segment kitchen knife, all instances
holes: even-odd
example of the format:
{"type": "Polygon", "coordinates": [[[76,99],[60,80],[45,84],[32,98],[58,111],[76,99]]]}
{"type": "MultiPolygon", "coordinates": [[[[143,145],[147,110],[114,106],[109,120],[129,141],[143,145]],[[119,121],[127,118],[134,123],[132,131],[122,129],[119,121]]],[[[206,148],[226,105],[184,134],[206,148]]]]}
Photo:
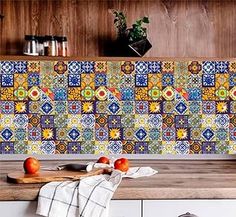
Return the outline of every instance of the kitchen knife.
{"type": "Polygon", "coordinates": [[[59,171],[61,170],[76,171],[83,171],[90,172],[93,168],[93,164],[63,164],[65,165],[60,165],[55,168],[53,167],[41,167],[42,170],[56,171],[59,170],[59,171]]]}
{"type": "Polygon", "coordinates": [[[90,164],[85,165],[83,164],[64,164],[66,165],[61,165],[57,167],[58,170],[62,170],[77,171],[85,171],[90,172],[93,168],[94,167],[90,164]]]}

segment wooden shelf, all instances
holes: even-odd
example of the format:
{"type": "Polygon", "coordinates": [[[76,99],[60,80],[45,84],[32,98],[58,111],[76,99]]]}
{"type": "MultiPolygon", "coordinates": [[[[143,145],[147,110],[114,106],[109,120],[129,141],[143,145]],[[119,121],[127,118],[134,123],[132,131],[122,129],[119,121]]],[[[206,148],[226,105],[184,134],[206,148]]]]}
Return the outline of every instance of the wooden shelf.
{"type": "Polygon", "coordinates": [[[66,61],[74,60],[85,61],[135,61],[208,61],[227,61],[236,61],[236,57],[231,58],[229,57],[109,57],[105,56],[103,57],[99,57],[93,56],[95,57],[89,56],[90,57],[83,56],[79,56],[61,57],[57,56],[53,57],[45,56],[28,56],[24,55],[20,56],[8,55],[0,55],[0,61],[9,60],[29,60],[35,61],[33,60],[44,61],[54,61],[52,60],[59,61],[59,60],[66,61]]]}

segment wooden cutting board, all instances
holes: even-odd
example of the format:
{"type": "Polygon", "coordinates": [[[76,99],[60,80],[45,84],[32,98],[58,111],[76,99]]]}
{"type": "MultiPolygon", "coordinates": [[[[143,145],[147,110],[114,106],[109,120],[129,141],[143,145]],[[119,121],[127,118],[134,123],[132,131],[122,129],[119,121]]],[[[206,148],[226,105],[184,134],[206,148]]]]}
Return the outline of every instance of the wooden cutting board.
{"type": "Polygon", "coordinates": [[[65,170],[57,171],[44,171],[42,170],[38,172],[40,173],[34,174],[26,174],[23,172],[17,172],[9,173],[7,176],[7,180],[8,182],[20,184],[21,183],[45,183],[53,181],[60,181],[73,180],[77,180],[81,178],[86,177],[103,174],[108,173],[109,173],[109,169],[95,169],[89,172],[83,171],[69,171],[65,170]]]}

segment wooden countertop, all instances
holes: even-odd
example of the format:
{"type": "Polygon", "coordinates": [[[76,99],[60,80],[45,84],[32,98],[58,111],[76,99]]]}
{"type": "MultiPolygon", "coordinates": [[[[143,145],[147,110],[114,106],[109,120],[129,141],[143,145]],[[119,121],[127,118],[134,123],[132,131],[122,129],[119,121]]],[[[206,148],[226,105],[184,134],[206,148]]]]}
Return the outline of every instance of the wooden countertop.
{"type": "MultiPolygon", "coordinates": [[[[236,199],[236,161],[228,160],[217,160],[219,161],[211,160],[163,160],[141,160],[137,161],[131,161],[131,166],[150,166],[159,171],[159,173],[151,177],[135,179],[124,179],[115,193],[113,199],[236,199]]],[[[9,200],[36,200],[40,188],[43,184],[12,184],[6,182],[6,174],[18,170],[22,169],[22,161],[0,161],[0,201],[9,200]]],[[[67,163],[72,161],[41,161],[42,166],[50,166],[67,163]]]]}

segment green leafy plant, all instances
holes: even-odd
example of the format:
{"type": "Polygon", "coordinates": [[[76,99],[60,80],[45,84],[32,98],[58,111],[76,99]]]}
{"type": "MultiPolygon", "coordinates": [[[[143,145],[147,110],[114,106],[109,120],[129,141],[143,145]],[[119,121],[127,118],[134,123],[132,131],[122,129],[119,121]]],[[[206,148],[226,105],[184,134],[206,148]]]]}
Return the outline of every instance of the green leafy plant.
{"type": "Polygon", "coordinates": [[[138,20],[133,24],[131,30],[130,28],[129,37],[129,41],[138,41],[143,39],[147,37],[147,29],[141,25],[143,25],[143,23],[144,23],[148,24],[149,22],[149,21],[148,17],[143,17],[143,18],[138,20]]]}
{"type": "Polygon", "coordinates": [[[118,33],[118,37],[122,39],[126,39],[129,42],[135,42],[146,38],[147,36],[147,28],[143,27],[143,24],[147,24],[149,23],[149,19],[148,17],[144,17],[140,19],[136,20],[136,21],[132,26],[132,28],[127,29],[127,24],[126,17],[122,11],[112,10],[111,11],[115,18],[114,19],[114,24],[117,29],[118,33]]]}
{"type": "Polygon", "coordinates": [[[113,14],[115,18],[114,19],[114,24],[117,29],[118,33],[119,38],[120,37],[124,37],[127,29],[127,25],[126,18],[123,12],[121,11],[111,10],[111,11],[113,14]]]}

